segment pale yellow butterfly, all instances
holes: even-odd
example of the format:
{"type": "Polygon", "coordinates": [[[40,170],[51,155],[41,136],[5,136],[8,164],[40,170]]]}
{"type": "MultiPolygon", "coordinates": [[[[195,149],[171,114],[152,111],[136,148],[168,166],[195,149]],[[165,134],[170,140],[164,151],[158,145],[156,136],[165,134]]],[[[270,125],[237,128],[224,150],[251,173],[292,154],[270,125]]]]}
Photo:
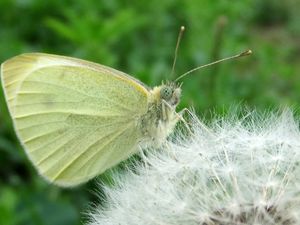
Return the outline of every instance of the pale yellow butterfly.
{"type": "MultiPolygon", "coordinates": [[[[173,81],[151,89],[136,79],[126,74],[111,68],[98,64],[70,57],[39,53],[27,53],[15,57],[8,60],[1,65],[1,79],[9,111],[14,123],[15,130],[29,158],[40,174],[49,181],[61,186],[73,186],[83,183],[119,163],[138,151],[139,147],[152,146],[160,146],[170,134],[181,117],[181,113],[176,113],[175,109],[179,102],[181,90],[173,81]]],[[[221,61],[246,55],[245,52],[238,55],[227,58],[221,61]]],[[[180,78],[190,73],[196,69],[183,74],[180,78]]]]}
{"type": "Polygon", "coordinates": [[[82,60],[62,56],[38,53],[29,53],[17,56],[3,63],[1,67],[2,83],[10,113],[13,120],[16,132],[27,154],[41,175],[48,180],[61,186],[73,186],[85,182],[125,159],[138,150],[138,146],[159,146],[172,131],[179,118],[174,109],[179,101],[180,89],[171,83],[150,89],[137,80],[121,72],[108,67],[82,60]]]}

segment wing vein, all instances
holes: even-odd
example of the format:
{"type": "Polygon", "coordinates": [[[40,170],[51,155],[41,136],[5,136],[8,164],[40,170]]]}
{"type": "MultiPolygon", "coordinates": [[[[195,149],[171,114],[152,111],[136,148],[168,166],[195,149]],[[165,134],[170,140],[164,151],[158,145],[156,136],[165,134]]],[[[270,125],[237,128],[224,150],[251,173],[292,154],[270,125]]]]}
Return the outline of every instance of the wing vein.
{"type": "Polygon", "coordinates": [[[74,92],[85,96],[91,98],[95,98],[100,100],[104,100],[120,107],[128,111],[132,111],[132,109],[131,108],[126,106],[126,104],[117,104],[117,103],[112,101],[108,98],[104,98],[103,96],[95,96],[89,95],[80,91],[76,90],[75,89],[60,85],[52,83],[39,81],[24,81],[23,83],[27,82],[30,83],[30,82],[37,83],[45,84],[51,86],[57,87],[69,90],[74,92]]]}
{"type": "Polygon", "coordinates": [[[89,116],[106,117],[123,117],[123,115],[114,115],[112,114],[108,116],[106,115],[97,114],[83,113],[75,113],[71,111],[70,112],[66,111],[52,111],[50,112],[44,112],[28,114],[25,115],[15,116],[14,119],[22,119],[27,118],[33,116],[40,115],[57,114],[66,114],[82,116],[89,116]]]}
{"type": "Polygon", "coordinates": [[[46,122],[41,124],[37,124],[21,128],[18,128],[18,131],[22,131],[28,129],[34,128],[36,127],[40,127],[46,125],[47,125],[58,123],[60,124],[66,121],[64,120],[56,120],[58,121],[46,122]]]}
{"type": "MultiPolygon", "coordinates": [[[[105,138],[103,137],[98,139],[87,147],[86,150],[81,153],[64,167],[54,178],[54,180],[57,180],[69,167],[85,153],[93,146],[97,143],[102,139],[105,138]]],[[[120,131],[116,134],[111,137],[106,143],[101,146],[101,150],[110,143],[111,143],[111,141],[115,139],[125,132],[129,126],[125,126],[124,129],[120,129],[120,131]]],[[[97,154],[99,153],[99,150],[95,152],[97,153],[92,154],[90,158],[87,160],[85,164],[89,162],[91,158],[92,158],[97,154]]],[[[112,133],[109,133],[109,134],[105,136],[106,137],[112,133]]],[[[82,167],[78,168],[81,169],[82,167]]]]}
{"type": "Polygon", "coordinates": [[[58,131],[59,130],[61,129],[55,129],[55,130],[45,133],[41,135],[35,136],[23,141],[24,144],[27,144],[32,141],[38,138],[45,137],[43,136],[49,135],[58,131]]]}
{"type": "MultiPolygon", "coordinates": [[[[68,144],[72,142],[77,139],[79,138],[77,137],[81,135],[81,133],[80,132],[76,134],[61,145],[57,148],[53,150],[50,154],[47,155],[43,158],[37,162],[37,166],[39,166],[41,164],[46,160],[53,155],[62,148],[68,144]]],[[[90,131],[89,135],[91,133],[90,131]]]]}

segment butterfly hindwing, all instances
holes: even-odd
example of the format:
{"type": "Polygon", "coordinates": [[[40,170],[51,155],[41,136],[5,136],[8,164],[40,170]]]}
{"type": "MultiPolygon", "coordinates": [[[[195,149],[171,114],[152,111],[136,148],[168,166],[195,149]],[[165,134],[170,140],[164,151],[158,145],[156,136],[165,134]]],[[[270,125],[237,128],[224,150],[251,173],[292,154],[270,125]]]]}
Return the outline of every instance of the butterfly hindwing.
{"type": "Polygon", "coordinates": [[[130,156],[137,149],[137,145],[142,136],[137,126],[137,119],[147,111],[148,90],[127,75],[113,69],[81,60],[60,56],[36,53],[31,53],[15,57],[3,64],[1,70],[2,81],[11,115],[14,121],[14,125],[19,138],[33,164],[37,167],[40,174],[53,182],[63,186],[72,186],[86,181],[130,156]]]}

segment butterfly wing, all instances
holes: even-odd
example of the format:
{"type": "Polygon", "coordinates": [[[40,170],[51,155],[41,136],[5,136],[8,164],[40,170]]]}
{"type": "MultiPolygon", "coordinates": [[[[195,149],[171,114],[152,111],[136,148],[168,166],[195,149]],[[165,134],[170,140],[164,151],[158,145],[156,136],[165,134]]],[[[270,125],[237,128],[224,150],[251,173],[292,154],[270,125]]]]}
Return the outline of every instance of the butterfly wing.
{"type": "Polygon", "coordinates": [[[2,81],[9,110],[14,122],[16,132],[29,157],[38,170],[40,174],[50,181],[62,186],[72,186],[85,182],[128,157],[136,151],[138,142],[142,137],[138,125],[138,118],[147,112],[147,102],[149,93],[147,88],[126,74],[108,67],[82,60],[61,56],[37,53],[30,53],[17,56],[3,63],[1,67],[2,81]]]}

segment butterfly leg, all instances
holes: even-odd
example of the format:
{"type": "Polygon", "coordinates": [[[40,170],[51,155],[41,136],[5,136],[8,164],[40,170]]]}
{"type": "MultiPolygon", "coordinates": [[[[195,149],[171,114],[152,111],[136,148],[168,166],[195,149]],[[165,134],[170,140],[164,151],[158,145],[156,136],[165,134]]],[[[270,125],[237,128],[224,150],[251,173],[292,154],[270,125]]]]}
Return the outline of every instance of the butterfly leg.
{"type": "MultiPolygon", "coordinates": [[[[183,118],[183,114],[187,113],[192,117],[194,117],[194,113],[193,113],[187,108],[182,109],[179,113],[178,112],[179,116],[181,116],[183,122],[187,124],[188,124],[183,118]]],[[[199,120],[198,119],[199,124],[204,131],[205,129],[205,131],[213,136],[215,136],[211,130],[203,123],[199,120]]],[[[190,123],[189,126],[191,126],[190,123]]]]}
{"type": "MultiPolygon", "coordinates": [[[[176,111],[176,115],[178,119],[178,120],[182,121],[184,125],[190,134],[194,134],[193,133],[191,129],[191,124],[188,123],[183,117],[184,114],[186,113],[190,115],[192,117],[194,117],[194,113],[193,113],[187,108],[182,109],[180,112],[177,113],[176,111]]],[[[200,126],[201,124],[202,129],[209,133],[210,134],[214,136],[212,132],[205,124],[200,121],[199,122],[200,126]]]]}
{"type": "Polygon", "coordinates": [[[190,125],[183,117],[183,115],[186,113],[190,113],[188,114],[192,115],[190,111],[188,110],[190,109],[185,108],[183,109],[179,112],[177,113],[176,111],[176,115],[178,119],[178,120],[182,121],[184,125],[190,134],[193,134],[192,129],[191,131],[190,125]]]}
{"type": "Polygon", "coordinates": [[[169,103],[164,100],[162,100],[162,114],[163,120],[172,120],[170,121],[176,124],[178,121],[182,121],[184,125],[191,134],[192,134],[192,132],[187,122],[183,117],[184,113],[187,112],[191,113],[190,112],[187,108],[185,108],[178,113],[176,112],[174,107],[172,107],[169,103]],[[173,118],[170,118],[173,113],[175,114],[175,118],[173,115],[173,118]],[[171,114],[169,113],[170,111],[171,113],[171,114]]]}
{"type": "Polygon", "coordinates": [[[162,120],[164,121],[168,120],[168,115],[166,107],[167,108],[168,106],[169,110],[172,110],[172,107],[164,100],[162,100],[162,120]]]}

